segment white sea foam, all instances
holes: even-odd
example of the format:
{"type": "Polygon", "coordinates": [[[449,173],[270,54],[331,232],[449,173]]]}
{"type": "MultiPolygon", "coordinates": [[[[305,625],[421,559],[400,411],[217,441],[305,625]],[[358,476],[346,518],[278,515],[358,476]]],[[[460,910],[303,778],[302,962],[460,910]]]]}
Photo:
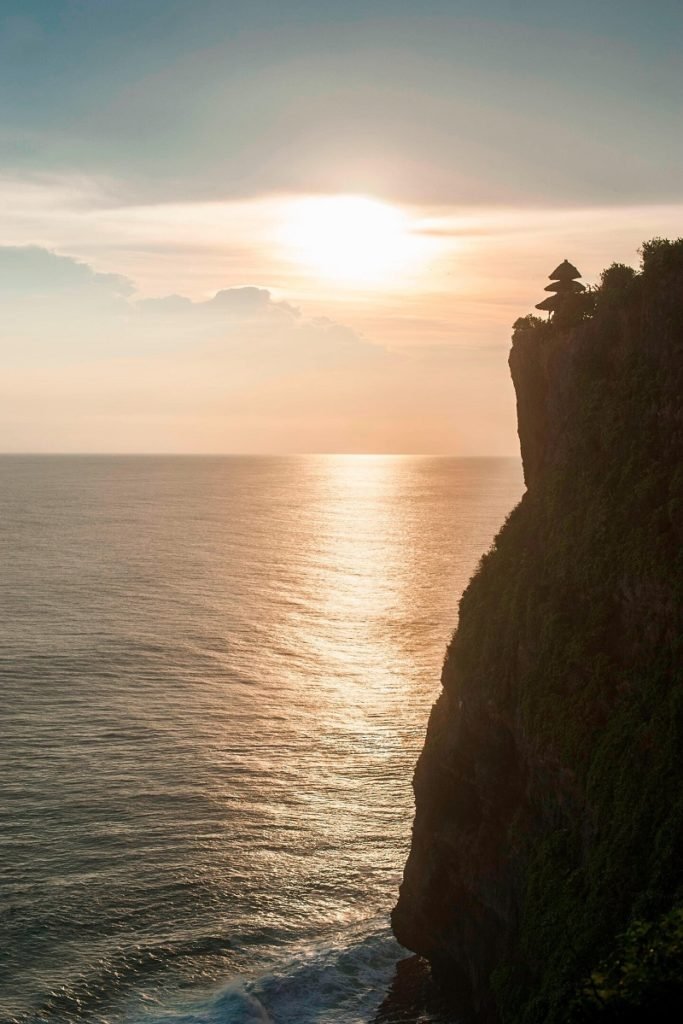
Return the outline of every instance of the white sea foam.
{"type": "Polygon", "coordinates": [[[150,1007],[148,1012],[130,1012],[135,1024],[271,1024],[367,1024],[376,1011],[393,978],[397,961],[406,954],[394,939],[385,923],[376,920],[368,923],[366,935],[360,927],[349,933],[347,945],[310,946],[282,959],[279,964],[253,974],[235,978],[201,998],[169,1005],[162,1008],[150,1007]]]}

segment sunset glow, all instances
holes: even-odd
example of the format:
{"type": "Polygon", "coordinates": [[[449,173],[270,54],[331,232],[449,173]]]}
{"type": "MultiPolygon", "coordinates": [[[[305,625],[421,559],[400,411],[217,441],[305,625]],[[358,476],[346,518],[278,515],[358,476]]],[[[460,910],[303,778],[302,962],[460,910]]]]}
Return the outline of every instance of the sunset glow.
{"type": "Polygon", "coordinates": [[[419,240],[411,235],[406,216],[396,207],[376,199],[356,196],[307,197],[291,202],[287,207],[283,239],[292,257],[313,274],[332,279],[342,284],[370,287],[386,284],[392,277],[418,265],[421,247],[419,240]]]}
{"type": "Polygon", "coordinates": [[[637,267],[644,238],[682,234],[679,13],[651,20],[634,4],[631,23],[621,7],[618,33],[605,5],[563,6],[552,29],[547,4],[512,5],[494,0],[490,17],[475,0],[427,4],[426,10],[300,3],[295,17],[287,5],[168,0],[106,4],[6,0],[0,18],[6,103],[0,112],[1,447],[8,451],[335,452],[516,455],[518,440],[507,365],[511,325],[533,309],[549,270],[567,255],[591,286],[611,260],[637,267]],[[650,75],[654,36],[660,49],[657,79],[650,75]]]}

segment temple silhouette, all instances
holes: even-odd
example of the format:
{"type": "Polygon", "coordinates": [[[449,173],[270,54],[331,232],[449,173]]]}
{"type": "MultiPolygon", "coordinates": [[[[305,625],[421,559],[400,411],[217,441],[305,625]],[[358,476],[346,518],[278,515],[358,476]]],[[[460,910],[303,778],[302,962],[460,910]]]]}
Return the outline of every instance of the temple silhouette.
{"type": "Polygon", "coordinates": [[[549,318],[565,311],[574,304],[572,299],[586,290],[584,285],[578,280],[581,276],[577,268],[566,259],[549,275],[550,283],[544,290],[553,293],[536,305],[537,309],[549,312],[549,318]]]}

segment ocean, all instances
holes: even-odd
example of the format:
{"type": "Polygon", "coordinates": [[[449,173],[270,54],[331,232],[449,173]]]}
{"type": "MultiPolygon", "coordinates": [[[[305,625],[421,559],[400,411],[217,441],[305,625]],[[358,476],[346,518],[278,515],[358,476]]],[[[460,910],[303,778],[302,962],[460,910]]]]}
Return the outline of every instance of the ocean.
{"type": "Polygon", "coordinates": [[[369,456],[233,457],[7,456],[0,458],[0,675],[2,686],[0,784],[0,1021],[27,1024],[86,1021],[114,1024],[314,1024],[369,1024],[377,1015],[400,961],[408,955],[391,936],[389,921],[410,839],[413,804],[411,781],[461,594],[482,555],[523,490],[518,460],[369,456]]]}

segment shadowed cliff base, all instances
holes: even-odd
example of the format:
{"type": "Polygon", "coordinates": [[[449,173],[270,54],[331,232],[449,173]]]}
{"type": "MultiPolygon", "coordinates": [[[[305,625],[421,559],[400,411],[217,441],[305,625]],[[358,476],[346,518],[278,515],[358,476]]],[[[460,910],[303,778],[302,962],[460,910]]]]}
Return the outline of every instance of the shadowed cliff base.
{"type": "Polygon", "coordinates": [[[449,1024],[453,1019],[453,998],[435,980],[428,962],[419,956],[411,956],[399,961],[393,981],[371,1024],[449,1024]]]}
{"type": "Polygon", "coordinates": [[[683,1009],[683,623],[681,614],[683,583],[683,241],[653,240],[643,246],[641,272],[616,264],[603,273],[600,285],[550,323],[531,315],[516,321],[510,358],[527,492],[505,524],[461,599],[459,626],[446,654],[442,693],[434,706],[415,778],[416,814],[410,855],[392,921],[399,942],[430,960],[435,975],[467,1000],[470,1020],[511,1024],[564,1024],[568,1022],[648,1021],[683,1009]]]}

